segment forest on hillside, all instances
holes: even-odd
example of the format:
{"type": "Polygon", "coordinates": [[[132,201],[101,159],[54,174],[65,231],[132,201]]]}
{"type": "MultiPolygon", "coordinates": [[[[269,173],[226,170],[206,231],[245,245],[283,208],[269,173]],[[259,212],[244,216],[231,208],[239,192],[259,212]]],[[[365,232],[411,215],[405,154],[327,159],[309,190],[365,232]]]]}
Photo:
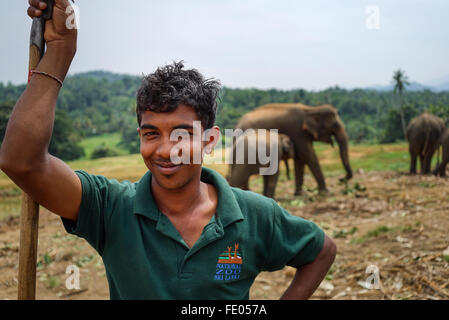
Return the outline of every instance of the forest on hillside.
{"type": "MultiPolygon", "coordinates": [[[[400,102],[397,95],[390,91],[381,91],[361,89],[347,90],[336,86],[320,91],[310,91],[302,89],[284,90],[273,89],[263,90],[252,88],[232,88],[224,87],[220,93],[216,124],[222,129],[233,128],[240,117],[247,112],[263,104],[276,102],[283,103],[301,103],[313,106],[324,104],[331,104],[337,108],[346,128],[347,132],[352,143],[388,143],[404,140],[401,124],[400,109],[406,122],[424,111],[428,111],[441,117],[449,124],[449,91],[435,92],[429,90],[413,91],[405,91],[400,102]]],[[[136,132],[137,124],[135,112],[135,96],[141,81],[140,77],[96,71],[67,77],[58,99],[55,126],[49,151],[65,160],[72,160],[83,156],[83,150],[78,144],[84,138],[103,134],[120,132],[122,136],[122,146],[132,153],[139,152],[139,143],[136,132]]],[[[16,101],[25,88],[25,85],[0,84],[0,142],[3,138],[7,122],[16,101]]]]}

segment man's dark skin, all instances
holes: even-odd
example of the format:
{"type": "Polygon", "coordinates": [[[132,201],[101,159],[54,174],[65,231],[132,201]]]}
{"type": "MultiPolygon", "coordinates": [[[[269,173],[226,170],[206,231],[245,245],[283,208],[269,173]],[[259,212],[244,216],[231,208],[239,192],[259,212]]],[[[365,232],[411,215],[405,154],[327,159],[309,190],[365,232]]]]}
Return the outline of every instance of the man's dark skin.
{"type": "MultiPolygon", "coordinates": [[[[81,202],[82,192],[81,182],[73,170],[65,162],[47,153],[52,133],[56,103],[60,87],[54,79],[41,75],[35,74],[13,110],[0,151],[0,167],[14,182],[37,202],[55,214],[76,222],[81,202]]],[[[192,107],[180,104],[177,109],[167,113],[144,111],[138,132],[141,140],[141,154],[146,165],[153,175],[151,189],[155,200],[159,208],[170,220],[190,247],[198,240],[205,225],[209,222],[217,207],[218,195],[214,186],[200,181],[201,164],[182,164],[176,167],[170,160],[170,150],[177,141],[171,141],[170,136],[174,129],[185,128],[192,135],[190,139],[193,141],[193,122],[201,120],[192,107]]],[[[66,9],[69,4],[67,0],[56,0],[52,20],[47,21],[45,36],[47,50],[36,70],[47,72],[63,81],[68,71],[77,48],[77,31],[66,29],[66,9]]],[[[308,299],[320,284],[334,260],[336,253],[336,246],[330,238],[325,236],[324,246],[314,261],[297,269],[295,277],[280,299],[308,299]]],[[[219,128],[215,125],[211,130],[208,140],[201,143],[202,152],[210,152],[218,141],[219,128]]],[[[29,17],[40,16],[47,5],[39,0],[30,0],[29,17]]]]}

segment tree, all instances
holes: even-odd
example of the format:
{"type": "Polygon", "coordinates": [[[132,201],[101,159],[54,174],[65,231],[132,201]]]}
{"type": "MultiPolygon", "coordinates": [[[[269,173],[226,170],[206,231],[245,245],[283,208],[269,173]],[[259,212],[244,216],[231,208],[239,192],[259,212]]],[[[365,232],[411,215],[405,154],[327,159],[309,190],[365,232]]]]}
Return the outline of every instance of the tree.
{"type": "Polygon", "coordinates": [[[411,104],[404,104],[402,107],[402,116],[399,115],[400,109],[391,108],[386,116],[381,118],[384,126],[383,134],[380,138],[380,143],[391,143],[399,141],[403,139],[403,131],[401,127],[402,120],[404,116],[404,122],[408,122],[419,114],[421,110],[419,110],[411,104]]]}
{"type": "MultiPolygon", "coordinates": [[[[49,149],[49,153],[63,160],[73,160],[82,157],[84,154],[84,150],[79,144],[81,138],[75,129],[71,118],[64,110],[56,109],[54,125],[49,149]]],[[[15,104],[15,101],[6,101],[4,102],[0,102],[0,142],[3,140],[8,122],[15,104]]]]}
{"type": "Polygon", "coordinates": [[[394,72],[392,81],[394,85],[393,93],[399,98],[399,111],[404,139],[405,139],[406,135],[406,127],[403,106],[403,94],[406,90],[406,86],[410,84],[408,81],[408,76],[404,73],[406,72],[399,69],[395,71],[394,72]]]}
{"type": "Polygon", "coordinates": [[[14,107],[15,103],[14,101],[3,101],[5,102],[0,102],[0,145],[3,140],[5,134],[8,121],[14,107]]]}
{"type": "Polygon", "coordinates": [[[49,148],[49,153],[65,161],[72,160],[79,158],[84,156],[84,149],[79,145],[81,138],[74,128],[73,123],[71,119],[68,114],[64,110],[56,109],[54,125],[53,129],[52,136],[49,148]]]}
{"type": "Polygon", "coordinates": [[[131,119],[132,118],[127,117],[120,131],[122,136],[119,146],[125,148],[130,154],[139,153],[140,151],[140,139],[137,130],[138,124],[135,118],[131,119]]]}

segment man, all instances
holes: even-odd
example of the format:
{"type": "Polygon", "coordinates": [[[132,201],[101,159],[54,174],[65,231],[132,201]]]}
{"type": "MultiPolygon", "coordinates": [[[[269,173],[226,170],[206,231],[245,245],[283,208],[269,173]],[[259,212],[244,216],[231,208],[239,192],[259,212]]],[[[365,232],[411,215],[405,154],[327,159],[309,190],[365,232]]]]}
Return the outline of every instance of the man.
{"type": "MultiPolygon", "coordinates": [[[[12,180],[40,204],[61,217],[67,231],[85,238],[100,254],[104,262],[112,299],[248,299],[250,286],[259,272],[278,270],[288,265],[298,268],[294,279],[281,298],[288,299],[307,299],[313,294],[333,262],[336,252],[335,244],[313,223],[292,215],[278,205],[275,201],[252,192],[230,187],[220,174],[193,161],[174,164],[173,148],[183,141],[190,147],[189,160],[212,150],[218,140],[219,127],[215,126],[216,98],[219,88],[218,82],[204,79],[197,70],[184,70],[181,62],[166,66],[144,78],[137,95],[137,113],[142,157],[149,171],[136,183],[118,181],[80,171],[75,172],[64,162],[48,153],[58,92],[76,51],[77,32],[65,28],[67,0],[56,0],[52,21],[47,21],[45,37],[48,49],[27,87],[14,108],[0,152],[0,167],[12,180]],[[196,121],[201,121],[201,135],[208,128],[209,136],[197,146],[194,127],[196,121]],[[181,142],[172,138],[175,132],[181,133],[181,142]]],[[[33,17],[41,14],[46,5],[38,0],[30,0],[29,16],[33,17]]]]}

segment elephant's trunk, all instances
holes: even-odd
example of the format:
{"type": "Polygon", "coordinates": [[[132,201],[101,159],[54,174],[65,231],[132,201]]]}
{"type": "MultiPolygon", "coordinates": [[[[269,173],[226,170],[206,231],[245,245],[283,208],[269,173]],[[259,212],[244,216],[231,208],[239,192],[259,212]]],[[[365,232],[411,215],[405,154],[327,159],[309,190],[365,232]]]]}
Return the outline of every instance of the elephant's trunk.
{"type": "Polygon", "coordinates": [[[345,169],[346,173],[346,175],[344,179],[348,180],[352,178],[353,175],[349,160],[348,141],[348,137],[345,130],[343,126],[341,126],[335,133],[335,138],[339,146],[339,148],[341,160],[345,169]]]}

